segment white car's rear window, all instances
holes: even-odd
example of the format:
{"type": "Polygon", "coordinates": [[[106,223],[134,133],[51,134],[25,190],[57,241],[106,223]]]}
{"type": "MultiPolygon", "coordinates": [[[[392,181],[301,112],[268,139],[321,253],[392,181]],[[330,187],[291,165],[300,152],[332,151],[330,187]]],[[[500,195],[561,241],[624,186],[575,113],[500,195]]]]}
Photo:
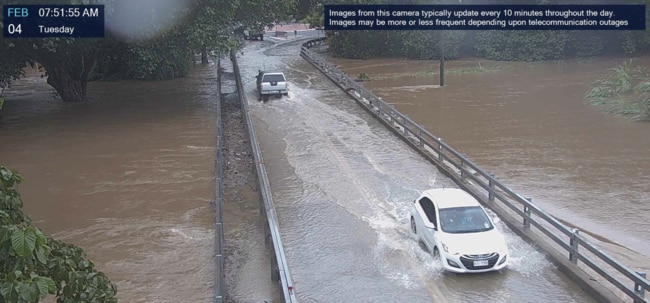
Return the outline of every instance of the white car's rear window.
{"type": "Polygon", "coordinates": [[[274,75],[264,75],[262,82],[281,82],[285,81],[284,75],[276,74],[274,75]]]}

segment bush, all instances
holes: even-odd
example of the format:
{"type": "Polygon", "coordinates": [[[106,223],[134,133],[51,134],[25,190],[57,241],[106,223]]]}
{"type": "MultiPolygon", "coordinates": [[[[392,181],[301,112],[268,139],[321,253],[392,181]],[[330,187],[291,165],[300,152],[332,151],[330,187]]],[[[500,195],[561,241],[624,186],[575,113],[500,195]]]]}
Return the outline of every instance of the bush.
{"type": "Polygon", "coordinates": [[[633,121],[650,121],[650,78],[646,69],[640,66],[634,67],[631,59],[621,65],[611,69],[608,76],[602,79],[597,80],[591,85],[591,89],[586,93],[585,97],[594,105],[604,106],[607,111],[616,114],[630,116],[633,121]]]}
{"type": "Polygon", "coordinates": [[[22,212],[23,202],[19,192],[15,187],[24,180],[22,176],[4,166],[0,166],[0,302],[26,303],[37,302],[49,295],[55,295],[58,303],[86,302],[91,303],[112,303],[117,301],[115,296],[117,292],[116,287],[103,273],[96,270],[93,263],[87,259],[86,255],[82,248],[55,240],[43,234],[41,230],[31,224],[30,218],[22,212]]]}

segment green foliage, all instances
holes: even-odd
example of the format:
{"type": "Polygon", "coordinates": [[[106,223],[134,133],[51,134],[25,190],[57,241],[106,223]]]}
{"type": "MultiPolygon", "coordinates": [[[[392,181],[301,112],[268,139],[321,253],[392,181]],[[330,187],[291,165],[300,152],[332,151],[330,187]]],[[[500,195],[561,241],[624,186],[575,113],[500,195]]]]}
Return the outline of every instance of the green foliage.
{"type": "MultiPolygon", "coordinates": [[[[621,38],[622,49],[629,54],[634,54],[638,53],[647,52],[650,48],[650,28],[648,28],[644,31],[627,31],[622,33],[621,38]]],[[[650,0],[640,0],[638,1],[631,1],[632,3],[637,4],[644,4],[646,9],[645,15],[646,17],[646,24],[650,24],[650,0]]]]}
{"type": "Polygon", "coordinates": [[[630,116],[632,120],[637,121],[645,120],[650,121],[650,77],[645,67],[638,66],[634,67],[631,59],[621,65],[615,67],[611,69],[607,77],[598,80],[593,83],[591,88],[584,97],[590,100],[590,104],[602,106],[608,111],[615,114],[630,116]]]}
{"type": "Polygon", "coordinates": [[[401,57],[412,59],[421,59],[425,60],[432,59],[439,59],[440,55],[441,37],[444,48],[444,58],[449,59],[459,57],[459,49],[462,41],[466,33],[462,31],[385,31],[385,36],[390,42],[390,47],[383,49],[382,56],[401,57]]]}
{"type": "Polygon", "coordinates": [[[507,61],[535,61],[557,59],[562,58],[565,53],[565,48],[568,34],[566,32],[546,31],[486,31],[478,33],[476,47],[479,56],[489,59],[507,61]]]}
{"type": "Polygon", "coordinates": [[[322,10],[318,11],[314,11],[308,14],[301,22],[309,24],[309,27],[312,28],[323,27],[324,25],[324,14],[322,10]]]}
{"type": "MultiPolygon", "coordinates": [[[[165,80],[186,75],[193,63],[194,52],[217,54],[224,54],[230,49],[238,47],[239,43],[234,32],[236,24],[252,25],[262,28],[278,21],[288,19],[294,12],[295,0],[183,0],[183,5],[175,5],[173,11],[161,11],[146,3],[129,7],[137,11],[135,15],[143,18],[139,32],[143,35],[136,37],[132,37],[107,30],[107,36],[103,39],[78,39],[70,38],[24,39],[8,42],[4,40],[0,41],[0,89],[7,86],[10,81],[22,75],[22,69],[26,64],[37,62],[43,66],[50,85],[54,87],[63,101],[85,101],[88,79],[101,79],[130,78],[152,80],[165,80]],[[168,19],[179,20],[173,26],[162,28],[159,21],[168,19]]],[[[63,4],[105,4],[107,23],[112,20],[119,4],[127,4],[129,0],[65,0],[63,4]]],[[[20,3],[20,0],[0,0],[0,5],[20,3]]],[[[50,0],[33,0],[32,4],[50,4],[50,0]]]]}
{"type": "Polygon", "coordinates": [[[342,57],[356,59],[366,59],[381,55],[383,46],[386,43],[381,31],[346,31],[344,32],[340,32],[328,33],[328,42],[330,49],[335,57],[342,57]],[[359,41],[363,41],[365,43],[359,43],[359,41]]]}
{"type": "Polygon", "coordinates": [[[237,2],[234,0],[197,0],[197,3],[194,15],[188,27],[185,31],[191,48],[196,51],[210,51],[220,55],[226,54],[228,50],[237,46],[237,42],[233,34],[233,23],[234,17],[237,7],[237,2]]]}
{"type": "Polygon", "coordinates": [[[185,37],[180,33],[174,33],[165,35],[157,39],[130,45],[128,66],[129,68],[127,73],[130,78],[145,80],[169,80],[178,77],[182,77],[186,75],[193,63],[193,53],[191,49],[187,47],[185,37]]]}
{"type": "Polygon", "coordinates": [[[606,47],[607,41],[604,36],[600,33],[596,32],[587,32],[582,31],[578,32],[574,32],[572,33],[567,45],[567,53],[573,54],[579,57],[590,57],[598,55],[603,53],[606,47]]]}
{"type": "Polygon", "coordinates": [[[23,55],[25,53],[15,52],[14,43],[4,43],[0,42],[0,96],[2,96],[5,88],[9,86],[12,81],[17,79],[23,75],[23,68],[28,64],[28,58],[23,55]]]}
{"type": "Polygon", "coordinates": [[[323,11],[322,2],[319,0],[297,0],[295,5],[295,9],[294,18],[297,20],[301,20],[309,17],[309,15],[319,15],[317,14],[323,15],[323,11]]]}
{"type": "Polygon", "coordinates": [[[397,43],[402,45],[401,51],[401,55],[407,58],[420,59],[434,59],[439,57],[440,51],[438,43],[439,40],[437,32],[429,31],[404,31],[397,37],[401,43],[397,43]]]}
{"type": "Polygon", "coordinates": [[[142,15],[148,17],[147,26],[149,34],[143,39],[115,39],[116,43],[106,48],[107,55],[100,58],[98,66],[94,71],[94,78],[99,79],[121,78],[122,77],[145,80],[166,80],[185,76],[193,64],[193,53],[221,55],[240,45],[235,33],[237,28],[248,27],[261,29],[287,17],[293,13],[295,4],[293,0],[185,0],[191,6],[183,6],[172,12],[161,12],[152,7],[139,8],[147,13],[142,15]],[[163,31],[156,27],[156,20],[167,17],[168,13],[183,21],[163,31]]]}
{"type": "Polygon", "coordinates": [[[296,4],[295,0],[240,0],[235,13],[235,20],[245,26],[251,28],[257,28],[261,29],[272,26],[274,23],[290,19],[295,11],[296,4]]]}
{"type": "Polygon", "coordinates": [[[23,203],[19,192],[15,187],[24,180],[22,176],[4,166],[0,166],[0,302],[28,303],[37,302],[50,295],[55,295],[58,303],[88,302],[93,303],[110,303],[117,302],[116,296],[116,288],[104,274],[96,270],[93,263],[89,261],[81,248],[52,239],[43,234],[41,230],[31,224],[31,220],[22,211],[23,203]]]}

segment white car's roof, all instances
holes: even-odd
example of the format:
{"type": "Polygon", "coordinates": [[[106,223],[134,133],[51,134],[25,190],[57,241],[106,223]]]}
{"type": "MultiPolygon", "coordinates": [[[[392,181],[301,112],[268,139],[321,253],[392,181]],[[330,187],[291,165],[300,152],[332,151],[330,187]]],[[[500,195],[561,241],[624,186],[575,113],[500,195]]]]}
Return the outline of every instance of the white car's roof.
{"type": "Polygon", "coordinates": [[[475,206],[479,206],[480,204],[474,197],[465,191],[461,189],[455,188],[437,188],[426,190],[423,194],[427,196],[433,201],[437,204],[440,209],[447,208],[456,207],[475,206]]]}
{"type": "Polygon", "coordinates": [[[280,75],[284,76],[285,75],[281,72],[264,72],[264,75],[280,75]]]}

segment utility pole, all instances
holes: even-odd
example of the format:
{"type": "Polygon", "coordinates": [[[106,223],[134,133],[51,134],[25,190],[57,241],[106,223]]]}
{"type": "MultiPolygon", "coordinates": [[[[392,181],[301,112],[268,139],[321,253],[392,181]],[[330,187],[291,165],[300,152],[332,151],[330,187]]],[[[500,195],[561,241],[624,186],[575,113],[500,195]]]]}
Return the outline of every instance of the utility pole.
{"type": "MultiPolygon", "coordinates": [[[[443,32],[441,29],[439,32],[439,53],[440,59],[439,57],[440,73],[440,79],[439,83],[440,87],[444,87],[444,53],[445,55],[444,48],[444,37],[443,32]]],[[[462,4],[462,0],[458,0],[458,4],[462,4]]]]}

